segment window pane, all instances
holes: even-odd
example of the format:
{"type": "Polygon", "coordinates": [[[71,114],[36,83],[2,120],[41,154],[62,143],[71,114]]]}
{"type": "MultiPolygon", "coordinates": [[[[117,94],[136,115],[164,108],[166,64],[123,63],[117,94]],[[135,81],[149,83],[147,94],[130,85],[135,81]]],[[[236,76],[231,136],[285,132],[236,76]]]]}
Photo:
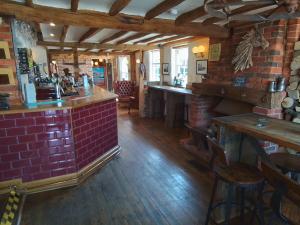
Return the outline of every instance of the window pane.
{"type": "Polygon", "coordinates": [[[149,81],[160,81],[160,51],[158,50],[154,50],[149,52],[149,58],[150,72],[149,81]]]}
{"type": "Polygon", "coordinates": [[[181,84],[182,86],[186,86],[187,82],[188,70],[188,48],[175,48],[177,49],[173,49],[174,55],[174,59],[175,65],[174,70],[175,68],[175,73],[174,75],[177,81],[177,83],[181,84]]]}
{"type": "Polygon", "coordinates": [[[129,80],[129,64],[128,57],[126,56],[120,56],[119,59],[119,79],[122,80],[129,80]]]}

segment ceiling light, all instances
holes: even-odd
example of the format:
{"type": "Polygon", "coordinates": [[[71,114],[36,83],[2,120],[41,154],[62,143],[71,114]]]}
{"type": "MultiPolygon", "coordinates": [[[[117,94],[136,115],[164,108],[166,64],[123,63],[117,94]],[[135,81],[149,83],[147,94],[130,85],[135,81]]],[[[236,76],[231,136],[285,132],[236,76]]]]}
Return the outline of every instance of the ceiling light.
{"type": "Polygon", "coordinates": [[[50,36],[52,37],[56,36],[52,33],[50,33],[50,36]]]}
{"type": "Polygon", "coordinates": [[[136,59],[136,63],[139,64],[141,63],[141,60],[140,59],[136,59]]]}
{"type": "Polygon", "coordinates": [[[57,26],[56,25],[56,24],[52,22],[51,21],[49,25],[53,27],[57,26]]]}

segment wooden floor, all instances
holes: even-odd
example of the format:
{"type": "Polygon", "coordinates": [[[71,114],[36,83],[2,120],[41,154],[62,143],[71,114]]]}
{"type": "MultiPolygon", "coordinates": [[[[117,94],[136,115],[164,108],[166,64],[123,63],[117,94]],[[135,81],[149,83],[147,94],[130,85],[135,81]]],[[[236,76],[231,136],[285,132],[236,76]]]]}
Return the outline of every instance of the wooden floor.
{"type": "Polygon", "coordinates": [[[195,162],[193,157],[182,148],[179,143],[180,139],[186,136],[186,131],[179,129],[166,129],[161,121],[139,119],[135,112],[130,116],[125,112],[121,112],[119,116],[119,143],[122,148],[121,154],[80,186],[73,188],[28,196],[24,208],[22,219],[23,225],[123,225],[184,225],[203,224],[206,212],[212,184],[212,178],[208,171],[195,162]]]}

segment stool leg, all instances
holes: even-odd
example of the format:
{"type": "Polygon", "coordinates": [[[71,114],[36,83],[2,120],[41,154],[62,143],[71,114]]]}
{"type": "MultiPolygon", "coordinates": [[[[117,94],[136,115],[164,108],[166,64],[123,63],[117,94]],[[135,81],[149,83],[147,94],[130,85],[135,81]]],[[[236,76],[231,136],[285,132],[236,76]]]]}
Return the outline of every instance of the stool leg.
{"type": "Polygon", "coordinates": [[[226,202],[225,207],[225,220],[224,225],[228,225],[230,224],[231,214],[232,201],[233,191],[234,186],[231,184],[229,184],[228,189],[226,202]]]}
{"type": "Polygon", "coordinates": [[[209,205],[207,214],[205,222],[205,225],[208,225],[209,223],[210,218],[212,210],[213,210],[213,206],[214,200],[216,193],[219,180],[219,179],[216,175],[214,183],[211,197],[209,205]]]}
{"type": "Polygon", "coordinates": [[[245,190],[242,186],[241,188],[240,195],[241,193],[240,199],[241,197],[240,202],[240,223],[243,224],[244,224],[244,217],[245,201],[245,190]]]}
{"type": "Polygon", "coordinates": [[[263,202],[263,193],[265,185],[265,182],[263,182],[259,185],[258,189],[259,187],[258,194],[258,210],[259,218],[260,222],[259,220],[260,225],[264,225],[265,224],[264,219],[264,211],[263,207],[264,209],[263,202]]]}

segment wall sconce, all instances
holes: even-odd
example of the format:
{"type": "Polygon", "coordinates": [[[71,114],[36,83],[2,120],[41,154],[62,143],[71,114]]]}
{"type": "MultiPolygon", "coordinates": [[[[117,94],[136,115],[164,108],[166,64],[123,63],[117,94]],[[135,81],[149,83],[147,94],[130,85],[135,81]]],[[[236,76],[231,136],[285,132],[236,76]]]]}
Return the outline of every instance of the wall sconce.
{"type": "Polygon", "coordinates": [[[205,54],[205,47],[202,45],[200,45],[196,47],[193,47],[192,52],[197,56],[195,57],[204,58],[205,54]]]}
{"type": "Polygon", "coordinates": [[[55,65],[57,63],[54,59],[51,63],[55,65]]]}
{"type": "Polygon", "coordinates": [[[101,64],[103,62],[103,58],[100,58],[99,62],[100,60],[101,64]]]}
{"type": "Polygon", "coordinates": [[[136,59],[136,63],[139,64],[141,63],[141,60],[140,59],[136,59]]]}

